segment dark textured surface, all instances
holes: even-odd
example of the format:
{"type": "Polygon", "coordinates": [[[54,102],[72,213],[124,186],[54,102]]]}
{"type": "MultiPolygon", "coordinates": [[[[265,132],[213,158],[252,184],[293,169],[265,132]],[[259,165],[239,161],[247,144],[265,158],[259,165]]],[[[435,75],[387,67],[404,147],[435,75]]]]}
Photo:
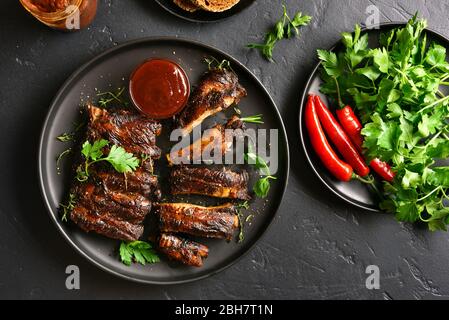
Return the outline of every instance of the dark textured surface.
{"type": "Polygon", "coordinates": [[[258,40],[260,35],[280,13],[278,1],[258,0],[257,4],[240,15],[215,25],[201,25],[188,23],[171,16],[149,0],[102,0],[96,20],[90,28],[74,34],[65,34],[51,31],[26,14],[17,1],[7,0],[0,13],[0,79],[1,83],[0,98],[0,178],[0,298],[59,298],[188,299],[228,298],[349,299],[447,298],[449,294],[449,279],[446,274],[446,267],[449,263],[449,233],[433,233],[398,223],[389,215],[369,213],[346,205],[331,195],[310,171],[299,145],[297,122],[297,106],[306,79],[316,61],[315,49],[329,46],[339,38],[339,33],[366,19],[366,7],[374,3],[381,9],[381,21],[406,21],[417,9],[429,21],[430,27],[449,36],[447,17],[449,6],[442,1],[317,1],[287,1],[289,8],[302,10],[314,16],[314,22],[304,30],[301,39],[281,42],[275,53],[277,62],[269,65],[255,52],[245,50],[244,43],[258,40]],[[80,65],[104,50],[124,41],[150,35],[175,35],[202,41],[225,50],[247,65],[264,83],[280,108],[289,133],[292,161],[290,183],[284,202],[272,226],[253,251],[231,268],[206,280],[185,285],[161,287],[136,284],[116,278],[93,267],[66,244],[50,221],[41,199],[36,172],[36,153],[41,126],[51,100],[64,80],[80,65]],[[70,264],[79,265],[81,272],[81,291],[65,290],[65,267],[70,264]],[[365,267],[370,264],[379,265],[381,273],[380,291],[365,289],[365,267]]]}

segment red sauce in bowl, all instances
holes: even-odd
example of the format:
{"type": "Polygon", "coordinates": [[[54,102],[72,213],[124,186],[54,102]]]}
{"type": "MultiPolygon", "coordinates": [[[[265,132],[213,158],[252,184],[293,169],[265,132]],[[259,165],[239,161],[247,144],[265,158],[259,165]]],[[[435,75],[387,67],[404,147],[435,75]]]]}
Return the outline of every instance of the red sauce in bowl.
{"type": "Polygon", "coordinates": [[[181,111],[186,104],[188,100],[190,92],[190,86],[188,78],[183,69],[177,64],[169,60],[161,59],[153,59],[145,62],[136,69],[131,76],[129,88],[132,102],[138,110],[153,118],[160,119],[164,119],[169,118],[181,111]]]}

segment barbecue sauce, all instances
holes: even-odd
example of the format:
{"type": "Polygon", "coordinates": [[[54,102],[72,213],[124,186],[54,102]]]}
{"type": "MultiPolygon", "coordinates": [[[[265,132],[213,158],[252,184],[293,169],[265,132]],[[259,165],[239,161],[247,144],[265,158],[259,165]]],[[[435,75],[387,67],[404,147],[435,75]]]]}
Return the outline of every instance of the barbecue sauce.
{"type": "Polygon", "coordinates": [[[177,64],[171,61],[162,59],[153,59],[145,62],[135,70],[131,76],[130,83],[130,96],[135,106],[143,113],[153,118],[160,119],[164,119],[169,118],[181,111],[186,104],[190,93],[190,86],[188,78],[182,68],[177,64]]]}

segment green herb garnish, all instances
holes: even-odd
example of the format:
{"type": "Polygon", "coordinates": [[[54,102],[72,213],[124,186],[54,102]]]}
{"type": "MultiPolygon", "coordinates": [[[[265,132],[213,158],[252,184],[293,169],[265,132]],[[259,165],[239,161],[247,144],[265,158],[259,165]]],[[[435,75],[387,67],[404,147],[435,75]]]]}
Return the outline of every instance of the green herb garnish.
{"type": "Polygon", "coordinates": [[[85,159],[85,163],[78,168],[77,173],[77,178],[81,183],[87,180],[89,176],[89,168],[92,164],[103,161],[109,162],[117,172],[126,174],[135,170],[139,165],[139,159],[133,156],[133,154],[127,152],[121,147],[114,145],[111,147],[107,156],[104,155],[103,150],[110,143],[106,140],[103,139],[95,141],[92,145],[88,140],[83,144],[81,152],[85,159]]]}
{"type": "Polygon", "coordinates": [[[143,163],[147,160],[151,158],[150,157],[148,154],[142,153],[140,159],[141,157],[141,163],[143,163]]]}
{"type": "Polygon", "coordinates": [[[123,92],[124,94],[125,87],[120,87],[122,88],[118,88],[116,92],[110,92],[112,91],[104,92],[98,92],[97,95],[100,98],[98,102],[99,105],[104,108],[108,107],[112,102],[115,102],[125,106],[129,105],[128,104],[128,102],[122,98],[123,92]]]}
{"type": "Polygon", "coordinates": [[[151,244],[143,241],[135,241],[131,242],[121,242],[119,251],[120,255],[121,262],[129,267],[132,263],[134,261],[143,265],[147,263],[153,264],[159,262],[160,260],[155,250],[153,249],[151,244]]]}
{"type": "Polygon", "coordinates": [[[265,42],[261,44],[259,43],[252,43],[247,45],[247,47],[260,50],[264,57],[272,62],[274,48],[277,42],[285,38],[287,39],[295,35],[299,36],[299,27],[307,25],[311,21],[312,17],[307,15],[303,15],[302,12],[297,12],[292,20],[290,17],[289,17],[286,6],[282,5],[283,10],[283,14],[281,18],[275,25],[273,29],[265,35],[265,42]]]}
{"type": "Polygon", "coordinates": [[[249,209],[250,205],[248,201],[244,201],[244,202],[238,204],[237,206],[238,208],[249,209]]]}
{"type": "Polygon", "coordinates": [[[241,115],[242,111],[241,113],[241,110],[236,106],[233,107],[235,113],[238,115],[241,115]]]}
{"type": "Polygon", "coordinates": [[[430,230],[446,230],[449,222],[449,208],[445,206],[449,198],[449,167],[437,164],[437,159],[449,158],[449,128],[447,121],[449,114],[449,96],[443,93],[441,88],[449,85],[449,64],[446,60],[446,48],[435,42],[429,42],[425,33],[426,21],[417,19],[416,15],[402,28],[395,28],[381,35],[378,47],[374,49],[368,48],[368,34],[362,35],[360,27],[356,26],[354,34],[342,33],[344,50],[338,53],[322,50],[317,52],[323,67],[321,92],[335,99],[339,96],[347,104],[355,106],[364,126],[363,130],[365,155],[368,161],[376,157],[391,164],[396,176],[392,183],[384,182],[383,193],[385,198],[381,203],[381,208],[395,214],[398,220],[409,222],[421,221],[427,224],[430,230]]]}
{"type": "Polygon", "coordinates": [[[237,205],[237,214],[239,221],[239,228],[238,243],[240,243],[244,241],[244,223],[246,220],[245,218],[244,220],[243,212],[242,214],[241,209],[249,209],[250,206],[248,201],[244,201],[244,202],[237,205]]]}
{"type": "Polygon", "coordinates": [[[270,188],[270,181],[268,180],[273,179],[273,180],[277,179],[276,177],[269,175],[258,180],[255,184],[253,188],[254,191],[257,196],[261,198],[266,198],[269,192],[270,188]]]}
{"type": "Polygon", "coordinates": [[[62,207],[62,212],[63,214],[61,218],[61,219],[63,222],[67,222],[67,219],[70,214],[74,208],[76,204],[75,194],[71,193],[70,192],[69,197],[67,204],[60,204],[61,209],[62,207]]]}
{"type": "Polygon", "coordinates": [[[227,69],[232,71],[232,69],[231,64],[229,60],[224,59],[220,61],[214,57],[211,56],[211,57],[204,58],[204,62],[208,65],[208,70],[220,70],[227,69]]]}
{"type": "Polygon", "coordinates": [[[256,115],[245,117],[240,118],[241,121],[249,123],[261,124],[265,123],[263,121],[263,115],[261,114],[257,114],[259,115],[256,115]]]}
{"type": "Polygon", "coordinates": [[[64,133],[57,137],[57,140],[61,141],[59,142],[68,142],[73,140],[74,136],[74,134],[72,133],[64,133]]]}
{"type": "Polygon", "coordinates": [[[72,149],[70,148],[65,150],[58,155],[56,159],[56,168],[58,175],[61,174],[61,170],[60,163],[65,156],[69,155],[72,151],[72,149]]]}
{"type": "Polygon", "coordinates": [[[250,151],[245,154],[245,161],[250,164],[252,164],[258,169],[260,174],[265,176],[257,180],[253,188],[254,193],[260,198],[266,198],[269,192],[270,188],[270,180],[278,179],[276,177],[271,175],[268,165],[265,160],[256,154],[250,151]]]}
{"type": "Polygon", "coordinates": [[[66,142],[73,141],[75,138],[76,134],[84,125],[84,123],[78,123],[80,124],[74,123],[73,122],[74,130],[73,128],[72,132],[66,132],[56,137],[57,140],[61,142],[66,142]]]}
{"type": "Polygon", "coordinates": [[[238,241],[236,242],[240,243],[244,241],[244,220],[243,215],[239,209],[237,213],[237,214],[239,222],[239,228],[238,241]]]}

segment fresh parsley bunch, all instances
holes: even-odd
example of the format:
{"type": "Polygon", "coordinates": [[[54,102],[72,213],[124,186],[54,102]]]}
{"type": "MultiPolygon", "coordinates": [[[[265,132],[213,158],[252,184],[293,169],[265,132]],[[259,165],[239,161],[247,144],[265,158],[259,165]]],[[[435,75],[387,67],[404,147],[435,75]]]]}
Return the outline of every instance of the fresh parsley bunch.
{"type": "Polygon", "coordinates": [[[449,85],[449,64],[446,60],[446,49],[438,43],[429,42],[424,31],[427,25],[426,21],[417,19],[416,14],[405,27],[393,29],[381,35],[376,49],[368,48],[368,34],[362,35],[360,27],[356,26],[354,34],[343,33],[343,49],[338,54],[330,51],[319,50],[318,54],[323,66],[321,91],[333,99],[341,96],[341,100],[356,107],[364,127],[363,131],[365,155],[368,161],[376,157],[391,164],[396,176],[393,183],[384,182],[384,192],[385,198],[381,203],[381,208],[395,214],[398,220],[410,222],[421,221],[427,223],[430,230],[446,230],[446,226],[449,222],[449,208],[445,205],[449,197],[449,167],[443,166],[439,160],[449,157],[449,135],[447,118],[449,117],[449,96],[444,93],[444,87],[449,85]]]}

